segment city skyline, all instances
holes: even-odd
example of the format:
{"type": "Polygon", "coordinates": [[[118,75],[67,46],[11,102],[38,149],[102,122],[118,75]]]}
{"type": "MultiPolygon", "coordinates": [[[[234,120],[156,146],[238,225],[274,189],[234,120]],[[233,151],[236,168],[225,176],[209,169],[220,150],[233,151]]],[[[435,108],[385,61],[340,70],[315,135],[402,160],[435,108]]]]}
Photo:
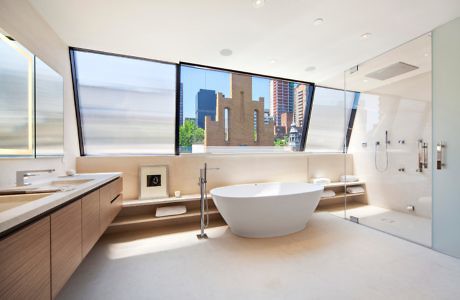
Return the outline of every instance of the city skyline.
{"type": "MultiPolygon", "coordinates": [[[[184,118],[194,118],[196,110],[195,105],[195,99],[200,89],[213,90],[217,93],[221,93],[226,97],[230,97],[230,85],[229,81],[230,77],[230,72],[215,70],[210,70],[193,67],[183,66],[181,69],[181,82],[183,85],[183,100],[184,118]]],[[[264,99],[264,109],[270,109],[271,102],[270,93],[270,83],[271,79],[262,77],[251,76],[252,78],[252,100],[257,100],[262,96],[264,99]]]]}

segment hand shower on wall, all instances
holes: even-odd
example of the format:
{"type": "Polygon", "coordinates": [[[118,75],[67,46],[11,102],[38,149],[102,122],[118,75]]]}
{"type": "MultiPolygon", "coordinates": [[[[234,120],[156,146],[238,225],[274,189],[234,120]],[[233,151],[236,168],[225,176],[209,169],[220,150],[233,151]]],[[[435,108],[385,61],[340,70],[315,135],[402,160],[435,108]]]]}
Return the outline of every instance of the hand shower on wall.
{"type": "Polygon", "coordinates": [[[385,134],[385,164],[383,168],[379,168],[377,161],[377,155],[378,149],[381,145],[379,140],[375,144],[374,157],[374,163],[376,170],[380,172],[384,172],[388,169],[389,165],[389,161],[388,146],[390,143],[390,141],[388,136],[388,132],[386,129],[385,134]]]}

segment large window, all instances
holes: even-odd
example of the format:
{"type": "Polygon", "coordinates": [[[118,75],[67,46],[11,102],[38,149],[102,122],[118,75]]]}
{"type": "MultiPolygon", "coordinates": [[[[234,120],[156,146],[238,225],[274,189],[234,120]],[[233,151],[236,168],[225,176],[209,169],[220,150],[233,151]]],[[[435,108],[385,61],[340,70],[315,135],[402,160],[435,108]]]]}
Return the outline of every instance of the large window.
{"type": "Polygon", "coordinates": [[[352,115],[353,110],[357,108],[357,104],[359,99],[359,93],[340,90],[316,86],[315,90],[306,144],[305,151],[310,152],[346,152],[347,138],[351,132],[353,120],[352,115]]]}
{"type": "Polygon", "coordinates": [[[248,73],[181,63],[179,65],[138,58],[71,48],[71,59],[81,151],[82,155],[99,155],[122,154],[135,155],[197,153],[283,153],[297,151],[346,153],[360,94],[355,92],[316,86],[311,83],[263,76],[248,73]]]}
{"type": "Polygon", "coordinates": [[[175,154],[175,114],[176,92],[176,65],[141,59],[117,56],[76,50],[71,50],[76,99],[79,109],[81,146],[83,154],[90,155],[119,154],[175,154]]]}
{"type": "Polygon", "coordinates": [[[300,144],[306,113],[306,109],[311,101],[311,84],[245,74],[181,64],[181,90],[180,105],[183,116],[180,121],[179,140],[180,152],[185,153],[226,153],[269,152],[288,152],[301,150],[300,144]],[[290,135],[297,135],[293,139],[290,135]]]}

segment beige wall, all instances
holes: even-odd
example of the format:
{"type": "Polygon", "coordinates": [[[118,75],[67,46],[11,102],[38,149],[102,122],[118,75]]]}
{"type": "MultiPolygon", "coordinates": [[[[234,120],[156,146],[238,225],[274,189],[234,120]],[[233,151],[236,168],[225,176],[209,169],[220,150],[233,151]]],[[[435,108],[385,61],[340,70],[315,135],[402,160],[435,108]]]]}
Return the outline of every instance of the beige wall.
{"type": "Polygon", "coordinates": [[[14,185],[15,181],[15,171],[23,169],[55,168],[60,175],[67,169],[75,168],[75,158],[78,154],[78,143],[75,116],[72,85],[68,50],[68,46],[65,44],[26,0],[0,0],[0,28],[12,36],[20,43],[27,48],[60,74],[64,77],[64,156],[63,158],[31,159],[0,159],[0,186],[14,185]]]}
{"type": "MultiPolygon", "coordinates": [[[[147,156],[113,157],[77,157],[77,171],[82,173],[87,172],[107,172],[116,171],[123,172],[124,195],[125,199],[138,199],[138,188],[139,166],[143,164],[162,165],[169,165],[169,194],[172,195],[174,191],[179,190],[184,194],[190,194],[199,193],[198,181],[200,169],[206,161],[209,168],[217,167],[221,170],[209,171],[208,178],[208,190],[214,187],[242,183],[289,181],[306,181],[313,177],[328,177],[337,182],[344,173],[345,156],[340,154],[325,154],[317,155],[301,153],[292,154],[251,154],[229,155],[202,155],[198,154],[175,156],[147,156]]],[[[348,173],[352,173],[352,155],[347,155],[347,162],[348,173]]]]}

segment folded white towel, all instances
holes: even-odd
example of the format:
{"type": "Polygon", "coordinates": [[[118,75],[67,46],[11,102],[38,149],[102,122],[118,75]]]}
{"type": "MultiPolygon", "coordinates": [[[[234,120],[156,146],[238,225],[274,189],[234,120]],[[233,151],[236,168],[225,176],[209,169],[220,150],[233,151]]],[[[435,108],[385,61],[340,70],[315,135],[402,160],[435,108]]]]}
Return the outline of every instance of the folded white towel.
{"type": "Polygon", "coordinates": [[[313,178],[312,182],[315,184],[324,185],[330,184],[331,182],[332,181],[328,178],[313,178]]]}
{"type": "Polygon", "coordinates": [[[322,193],[321,198],[328,198],[336,196],[336,195],[335,191],[331,190],[324,190],[322,193]]]}
{"type": "Polygon", "coordinates": [[[351,194],[364,193],[364,191],[365,191],[363,187],[359,186],[355,186],[353,187],[347,187],[346,192],[347,190],[347,193],[351,194]]]}
{"type": "Polygon", "coordinates": [[[155,218],[156,217],[163,217],[167,216],[178,215],[186,213],[187,211],[186,207],[183,205],[179,205],[175,206],[159,207],[156,210],[155,218]]]}
{"type": "Polygon", "coordinates": [[[343,182],[354,182],[359,181],[359,178],[357,176],[351,175],[343,175],[340,177],[340,181],[343,182]]]}

